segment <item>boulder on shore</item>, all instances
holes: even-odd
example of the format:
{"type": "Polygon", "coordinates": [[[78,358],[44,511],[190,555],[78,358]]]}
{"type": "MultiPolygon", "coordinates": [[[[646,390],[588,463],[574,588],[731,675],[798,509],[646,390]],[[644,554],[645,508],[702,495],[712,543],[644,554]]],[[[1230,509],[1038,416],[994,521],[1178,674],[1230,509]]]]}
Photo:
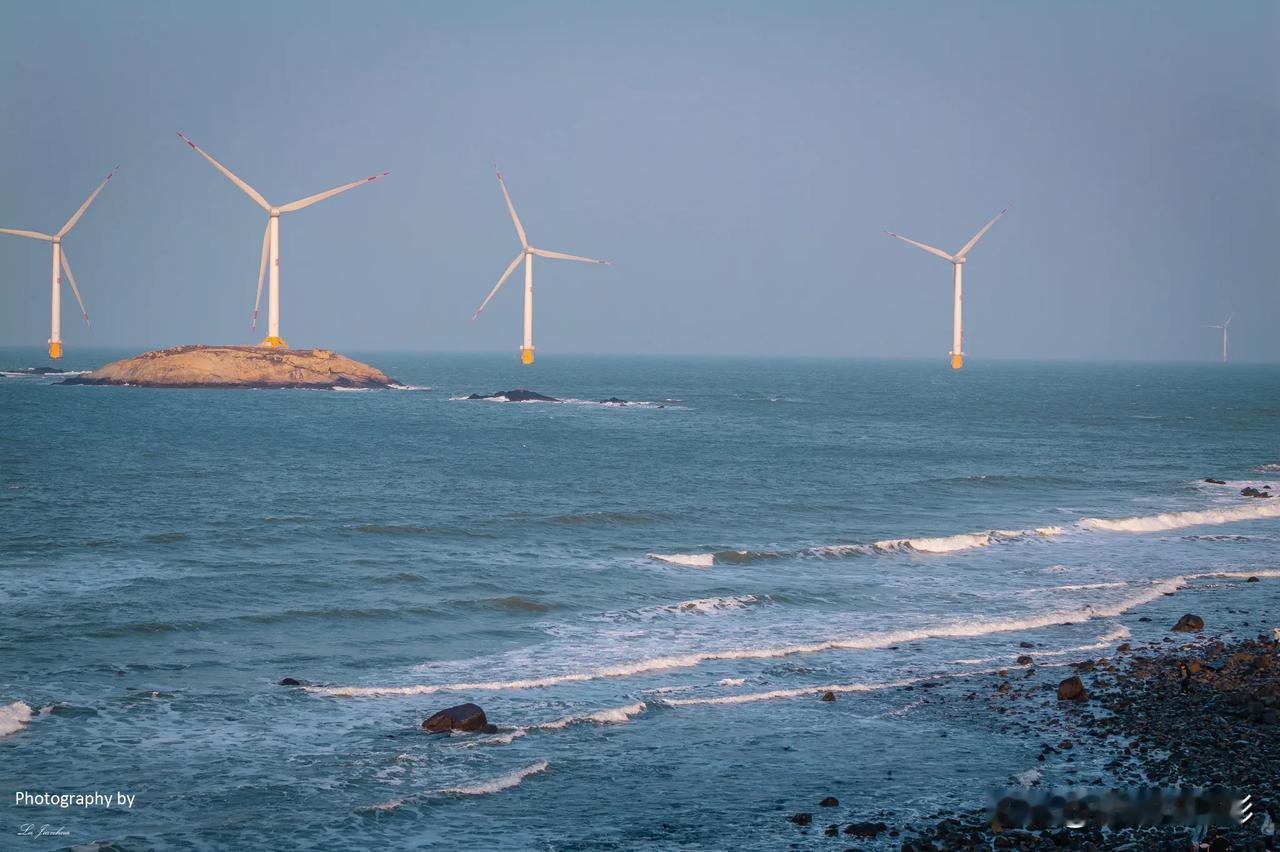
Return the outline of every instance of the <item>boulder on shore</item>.
{"type": "Polygon", "coordinates": [[[488,724],[486,715],[482,708],[472,702],[440,710],[422,723],[422,728],[428,732],[473,731],[492,733],[496,731],[496,726],[488,724]]]}
{"type": "Polygon", "coordinates": [[[1060,682],[1057,693],[1057,697],[1059,701],[1083,701],[1088,700],[1088,694],[1079,676],[1073,676],[1060,682]]]}
{"type": "Polygon", "coordinates": [[[465,399],[470,400],[497,400],[509,402],[531,402],[535,401],[546,402],[557,402],[561,400],[526,389],[516,389],[512,390],[496,392],[491,394],[471,394],[465,399]]]}
{"type": "Polygon", "coordinates": [[[111,385],[129,385],[159,388],[300,388],[315,389],[387,387],[398,383],[375,368],[333,352],[321,349],[294,350],[247,346],[216,346],[192,345],[155,351],[109,363],[93,371],[66,379],[62,384],[111,385]]]}
{"type": "Polygon", "coordinates": [[[1171,629],[1173,632],[1199,632],[1203,630],[1204,626],[1204,622],[1202,618],[1196,615],[1188,613],[1183,615],[1171,629]]]}

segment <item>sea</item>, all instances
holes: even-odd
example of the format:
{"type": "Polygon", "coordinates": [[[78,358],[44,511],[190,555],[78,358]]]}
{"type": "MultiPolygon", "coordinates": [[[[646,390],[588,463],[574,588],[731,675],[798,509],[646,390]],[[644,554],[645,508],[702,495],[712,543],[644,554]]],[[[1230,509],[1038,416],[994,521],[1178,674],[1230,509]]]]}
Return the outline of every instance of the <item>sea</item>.
{"type": "MultiPolygon", "coordinates": [[[[993,724],[981,701],[962,700],[1027,653],[1043,668],[1111,654],[1119,643],[1164,642],[1181,613],[1199,613],[1215,634],[1270,634],[1280,600],[1280,500],[1241,496],[1246,486],[1280,493],[1280,366],[972,361],[956,372],[944,361],[561,356],[543,351],[531,368],[504,354],[351,353],[399,381],[390,391],[177,390],[59,385],[60,378],[11,372],[48,363],[34,347],[0,353],[0,512],[0,848],[22,850],[494,849],[499,850],[828,849],[819,799],[837,796],[840,819],[917,819],[982,802],[987,791],[1037,768],[1038,740],[993,724]],[[476,702],[496,728],[493,733],[425,734],[420,724],[440,708],[476,702]],[[17,804],[21,794],[109,795],[111,805],[17,804]],[[560,402],[468,401],[465,396],[528,387],[560,402]],[[788,821],[795,812],[815,812],[813,831],[788,821]]],[[[132,353],[68,348],[65,370],[84,370],[132,353]]]]}

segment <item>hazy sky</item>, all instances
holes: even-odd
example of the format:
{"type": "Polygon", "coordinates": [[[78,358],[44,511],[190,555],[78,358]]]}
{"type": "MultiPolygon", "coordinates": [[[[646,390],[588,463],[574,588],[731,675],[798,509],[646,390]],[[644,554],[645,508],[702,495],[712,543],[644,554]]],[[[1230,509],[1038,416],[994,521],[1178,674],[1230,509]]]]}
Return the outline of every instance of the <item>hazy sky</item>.
{"type": "MultiPolygon", "coordinates": [[[[966,349],[972,361],[984,357],[1214,359],[1220,342],[1206,325],[1234,312],[1232,353],[1241,360],[1280,361],[1280,6],[1274,2],[969,2],[113,3],[0,1],[0,226],[55,231],[115,163],[122,169],[66,242],[95,326],[88,334],[66,292],[63,333],[69,347],[256,341],[249,328],[265,213],[174,136],[180,129],[278,205],[386,169],[391,177],[282,219],[282,335],[293,347],[516,351],[520,341],[520,279],[514,277],[475,324],[469,317],[519,248],[491,168],[499,162],[533,245],[613,260],[612,268],[546,261],[536,264],[535,342],[540,359],[571,352],[706,353],[944,357],[950,347],[951,275],[948,264],[883,236],[886,228],[955,251],[1004,204],[1015,206],[972,253],[966,272],[966,349]]],[[[48,334],[48,246],[0,235],[0,344],[42,344],[48,334]]]]}

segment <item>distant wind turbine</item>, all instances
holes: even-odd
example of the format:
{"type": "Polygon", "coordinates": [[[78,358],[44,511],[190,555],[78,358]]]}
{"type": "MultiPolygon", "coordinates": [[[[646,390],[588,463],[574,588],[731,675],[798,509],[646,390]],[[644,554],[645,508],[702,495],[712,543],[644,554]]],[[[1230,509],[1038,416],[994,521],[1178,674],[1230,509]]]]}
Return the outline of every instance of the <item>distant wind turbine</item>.
{"type": "Polygon", "coordinates": [[[1006,213],[1009,207],[1005,207],[991,220],[967,243],[953,255],[942,250],[910,239],[892,232],[885,232],[889,235],[948,261],[953,264],[954,274],[953,347],[951,353],[951,365],[953,369],[959,369],[963,366],[962,303],[962,269],[967,259],[967,255],[978,242],[995,223],[1000,218],[1006,213]]]}
{"type": "Polygon", "coordinates": [[[520,350],[522,363],[526,365],[534,362],[534,349],[532,341],[532,313],[533,309],[532,294],[532,259],[534,255],[545,258],[568,260],[606,265],[610,265],[610,261],[600,260],[536,248],[529,245],[525,231],[517,215],[500,172],[495,168],[496,173],[510,214],[522,247],[520,252],[511,263],[473,316],[473,321],[477,318],[523,259],[525,270],[523,345],[520,350]]]}
{"type": "Polygon", "coordinates": [[[1234,316],[1233,314],[1223,323],[1206,326],[1208,327],[1222,330],[1222,362],[1225,363],[1228,361],[1228,327],[1234,316]]]}
{"type": "Polygon", "coordinates": [[[264,234],[259,276],[251,328],[256,329],[264,276],[270,259],[268,336],[260,342],[259,346],[271,348],[289,348],[280,336],[279,320],[279,218],[281,214],[295,212],[338,194],[373,181],[390,173],[386,172],[355,181],[278,207],[272,205],[258,192],[223,166],[179,131],[178,136],[268,213],[269,217],[264,234]]]}
{"type": "Polygon", "coordinates": [[[33,231],[6,229],[0,229],[0,233],[52,242],[51,313],[51,335],[48,341],[48,352],[51,359],[62,358],[60,290],[60,272],[65,271],[69,283],[82,312],[86,325],[92,327],[61,241],[73,228],[100,192],[114,175],[114,168],[81,206],[56,234],[50,235],[33,231]]]}

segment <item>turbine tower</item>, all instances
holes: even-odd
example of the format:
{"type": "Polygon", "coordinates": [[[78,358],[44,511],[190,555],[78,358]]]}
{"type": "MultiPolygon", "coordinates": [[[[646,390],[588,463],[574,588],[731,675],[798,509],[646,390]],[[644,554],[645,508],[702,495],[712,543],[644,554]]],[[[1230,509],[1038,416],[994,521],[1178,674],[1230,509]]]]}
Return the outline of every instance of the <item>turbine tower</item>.
{"type": "Polygon", "coordinates": [[[889,235],[948,261],[953,264],[954,280],[953,346],[951,353],[951,365],[953,369],[960,369],[963,365],[962,302],[962,270],[969,252],[995,223],[1001,217],[1006,213],[1010,207],[1006,207],[977,232],[972,239],[953,255],[935,247],[924,244],[892,232],[885,232],[889,235]]]}
{"type": "Polygon", "coordinates": [[[86,325],[92,327],[61,241],[76,224],[97,196],[115,174],[114,168],[75,213],[56,234],[51,235],[32,231],[8,229],[0,229],[0,233],[52,242],[51,311],[51,333],[48,343],[48,352],[51,359],[58,359],[62,357],[60,289],[60,272],[65,271],[69,283],[82,312],[86,325]]]}
{"type": "Polygon", "coordinates": [[[338,194],[373,181],[390,173],[386,172],[359,180],[280,206],[273,206],[258,192],[223,166],[179,131],[178,136],[268,213],[268,220],[264,233],[259,276],[251,329],[256,329],[264,276],[269,264],[268,335],[258,345],[269,348],[289,348],[280,336],[279,315],[279,215],[297,211],[338,194]]]}
{"type": "Polygon", "coordinates": [[[1211,328],[1220,329],[1222,332],[1222,362],[1227,364],[1228,358],[1228,327],[1234,316],[1232,314],[1224,323],[1206,326],[1211,328]]]}
{"type": "Polygon", "coordinates": [[[607,265],[611,262],[531,247],[528,243],[524,229],[517,215],[500,172],[495,168],[496,174],[522,248],[472,317],[473,321],[477,318],[523,259],[525,276],[524,303],[523,344],[520,350],[522,363],[526,365],[534,362],[534,349],[532,341],[532,315],[533,309],[532,260],[533,256],[607,265]]]}

